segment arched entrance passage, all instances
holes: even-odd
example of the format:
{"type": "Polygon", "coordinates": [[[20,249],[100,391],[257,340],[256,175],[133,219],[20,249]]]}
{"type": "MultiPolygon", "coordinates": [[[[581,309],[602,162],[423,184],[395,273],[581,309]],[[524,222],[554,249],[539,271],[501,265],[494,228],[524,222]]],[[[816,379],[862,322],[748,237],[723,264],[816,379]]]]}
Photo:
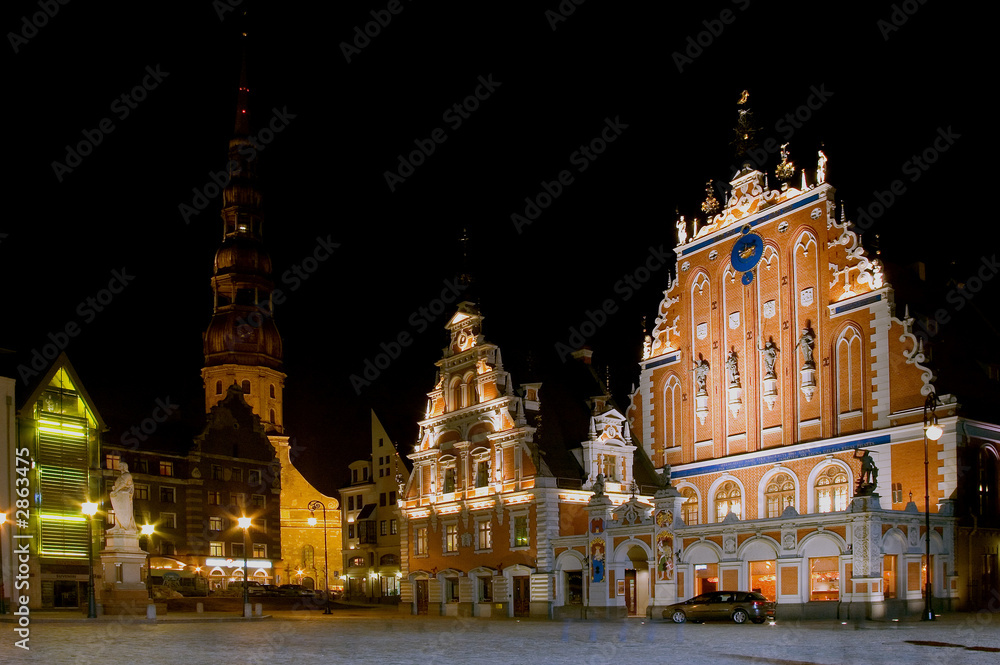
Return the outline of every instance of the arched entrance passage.
{"type": "Polygon", "coordinates": [[[629,567],[625,571],[625,603],[628,616],[644,616],[649,600],[650,573],[648,559],[648,554],[641,546],[633,545],[628,551],[629,567]]]}
{"type": "Polygon", "coordinates": [[[719,581],[719,553],[716,546],[708,540],[693,545],[684,552],[683,556],[684,560],[692,565],[693,580],[692,578],[690,596],[686,590],[685,596],[689,597],[717,590],[719,581]]]}

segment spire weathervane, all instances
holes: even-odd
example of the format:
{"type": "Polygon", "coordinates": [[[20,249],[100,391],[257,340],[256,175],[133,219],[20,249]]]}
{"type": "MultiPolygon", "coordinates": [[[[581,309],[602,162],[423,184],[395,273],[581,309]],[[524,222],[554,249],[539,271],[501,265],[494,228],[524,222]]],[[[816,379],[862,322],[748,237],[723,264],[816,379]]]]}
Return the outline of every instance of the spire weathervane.
{"type": "Polygon", "coordinates": [[[756,147],[756,143],[755,136],[758,130],[753,123],[753,115],[748,105],[749,92],[744,89],[737,104],[738,106],[738,120],[737,125],[734,130],[736,134],[736,138],[733,142],[736,146],[736,156],[741,157],[748,153],[752,148],[756,147]]]}

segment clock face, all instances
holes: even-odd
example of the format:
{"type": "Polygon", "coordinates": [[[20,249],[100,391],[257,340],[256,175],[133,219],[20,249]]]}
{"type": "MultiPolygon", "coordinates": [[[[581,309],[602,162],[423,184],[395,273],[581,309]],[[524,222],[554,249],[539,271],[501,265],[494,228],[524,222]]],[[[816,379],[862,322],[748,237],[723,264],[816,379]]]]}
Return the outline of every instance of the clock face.
{"type": "Polygon", "coordinates": [[[761,236],[751,232],[748,224],[743,228],[740,236],[733,246],[731,254],[731,263],[734,269],[745,274],[741,278],[742,284],[748,284],[752,282],[753,278],[751,271],[760,260],[763,254],[763,240],[761,236]]]}

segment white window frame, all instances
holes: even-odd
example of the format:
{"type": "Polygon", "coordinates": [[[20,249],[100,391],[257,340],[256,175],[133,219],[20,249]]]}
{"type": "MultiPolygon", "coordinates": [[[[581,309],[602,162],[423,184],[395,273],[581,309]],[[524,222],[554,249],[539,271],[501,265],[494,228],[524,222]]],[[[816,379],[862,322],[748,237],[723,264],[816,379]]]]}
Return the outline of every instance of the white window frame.
{"type": "Polygon", "coordinates": [[[516,550],[521,551],[530,549],[532,544],[530,514],[528,510],[519,510],[517,511],[512,511],[509,518],[510,547],[512,551],[516,550]],[[517,520],[523,517],[525,520],[525,526],[527,537],[527,544],[523,545],[515,545],[516,539],[516,528],[517,520]]]}

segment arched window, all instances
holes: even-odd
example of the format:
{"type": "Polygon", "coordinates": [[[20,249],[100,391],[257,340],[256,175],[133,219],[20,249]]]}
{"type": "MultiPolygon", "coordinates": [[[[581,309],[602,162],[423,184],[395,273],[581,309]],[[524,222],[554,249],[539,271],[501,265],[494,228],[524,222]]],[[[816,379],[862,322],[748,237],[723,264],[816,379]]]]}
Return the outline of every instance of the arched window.
{"type": "Polygon", "coordinates": [[[794,500],[795,486],[791,477],[787,474],[783,473],[779,473],[772,477],[765,488],[766,516],[769,518],[779,517],[786,507],[794,506],[794,500]]]}
{"type": "Polygon", "coordinates": [[[836,465],[830,465],[820,473],[815,484],[817,512],[823,513],[846,510],[848,494],[848,473],[836,465]]]}
{"type": "Polygon", "coordinates": [[[449,410],[453,411],[463,407],[464,405],[460,404],[461,382],[460,377],[454,377],[449,385],[447,405],[449,410]]]}
{"type": "Polygon", "coordinates": [[[479,402],[477,391],[477,382],[475,376],[475,374],[470,372],[464,376],[464,387],[466,398],[466,405],[473,405],[479,402]]]}
{"type": "Polygon", "coordinates": [[[269,417],[271,423],[275,422],[275,411],[276,410],[272,409],[269,412],[269,417]]]}
{"type": "Polygon", "coordinates": [[[215,394],[217,395],[221,395],[222,393],[222,383],[219,379],[216,383],[215,390],[215,394]]]}
{"type": "Polygon", "coordinates": [[[734,481],[726,481],[717,490],[715,495],[716,521],[719,522],[723,521],[727,514],[732,512],[739,516],[741,511],[741,493],[740,488],[734,481]]]}
{"type": "Polygon", "coordinates": [[[269,390],[269,392],[270,398],[274,399],[275,397],[275,386],[271,383],[269,390]]]}
{"type": "Polygon", "coordinates": [[[351,558],[349,563],[351,567],[363,567],[366,565],[364,556],[359,556],[351,558]]]}
{"type": "Polygon", "coordinates": [[[251,385],[249,380],[243,380],[241,385],[243,393],[247,395],[251,394],[251,385]]]}
{"type": "Polygon", "coordinates": [[[380,557],[380,566],[390,566],[399,564],[399,559],[397,555],[389,553],[391,554],[385,554],[380,557]]]}
{"type": "Polygon", "coordinates": [[[305,545],[303,548],[303,554],[304,568],[311,569],[314,565],[314,549],[312,545],[305,545]]]}
{"type": "Polygon", "coordinates": [[[684,499],[682,506],[682,519],[688,525],[695,525],[699,524],[699,507],[697,494],[693,488],[689,487],[685,487],[680,490],[681,495],[684,499]]]}

